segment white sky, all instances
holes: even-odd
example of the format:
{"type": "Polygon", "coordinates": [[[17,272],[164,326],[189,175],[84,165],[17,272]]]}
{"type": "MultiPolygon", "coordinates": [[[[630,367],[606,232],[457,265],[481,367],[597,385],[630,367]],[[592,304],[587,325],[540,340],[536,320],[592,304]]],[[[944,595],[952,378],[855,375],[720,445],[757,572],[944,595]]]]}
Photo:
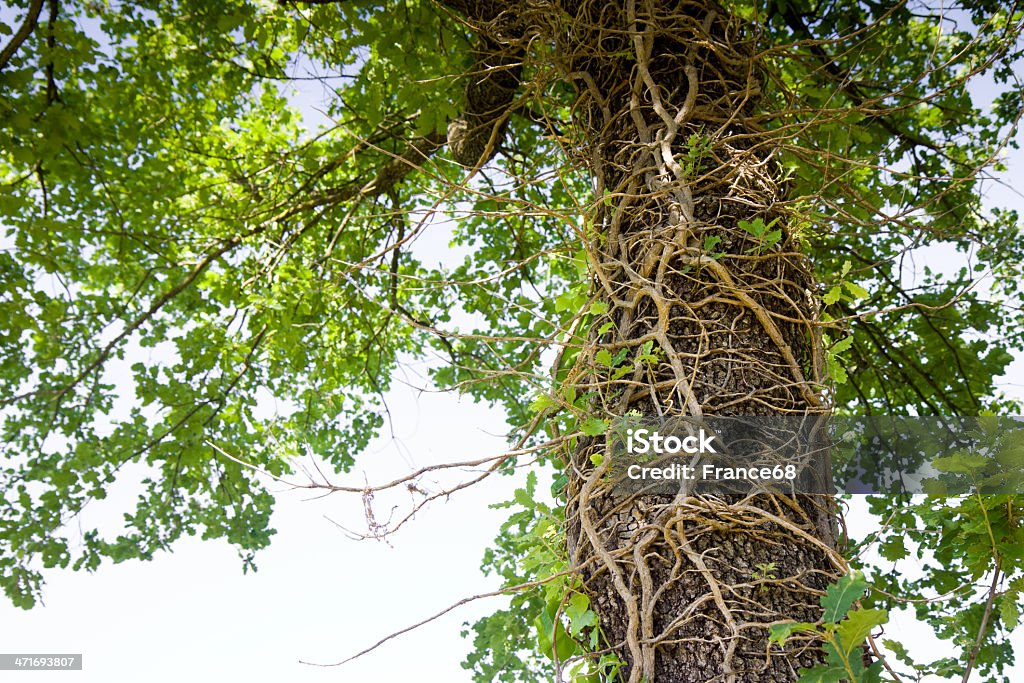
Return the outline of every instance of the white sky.
{"type": "MultiPolygon", "coordinates": [[[[495,599],[469,606],[346,667],[321,669],[297,663],[299,659],[328,663],[343,659],[391,632],[438,611],[461,598],[497,588],[478,571],[482,553],[506,515],[486,505],[511,497],[511,478],[486,482],[435,506],[385,543],[349,540],[326,516],[357,529],[361,528],[361,500],[340,494],[312,501],[310,491],[283,493],[272,523],[279,532],[270,548],[258,557],[259,572],[243,576],[237,554],[225,544],[187,540],[152,562],[102,566],[94,575],[66,572],[52,575],[46,587],[46,606],[25,612],[0,602],[0,652],[59,652],[84,654],[83,672],[0,674],[0,680],[63,681],[180,681],[185,675],[200,674],[204,680],[287,681],[353,680],[406,681],[429,672],[431,680],[470,680],[459,664],[467,648],[458,635],[461,623],[485,614],[497,604],[495,599]]],[[[503,452],[503,438],[483,433],[487,425],[500,429],[500,417],[486,408],[445,395],[416,396],[410,390],[397,390],[388,397],[396,422],[397,440],[379,441],[363,461],[381,461],[369,477],[378,481],[413,464],[469,459],[503,452]]],[[[346,479],[360,484],[361,474],[346,479]]]]}

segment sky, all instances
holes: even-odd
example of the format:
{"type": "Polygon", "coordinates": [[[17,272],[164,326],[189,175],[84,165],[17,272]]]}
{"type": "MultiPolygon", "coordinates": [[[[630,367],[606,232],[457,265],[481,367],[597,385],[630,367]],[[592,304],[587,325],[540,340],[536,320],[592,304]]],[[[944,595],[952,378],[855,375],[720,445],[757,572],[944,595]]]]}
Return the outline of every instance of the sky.
{"type": "MultiPolygon", "coordinates": [[[[83,672],[3,674],[2,681],[127,681],[138,675],[151,682],[180,681],[186,675],[202,673],[205,680],[290,681],[366,680],[402,682],[429,672],[431,680],[470,681],[459,665],[469,645],[458,636],[462,622],[480,617],[501,603],[501,597],[470,605],[343,668],[302,665],[299,660],[327,664],[346,658],[388,634],[437,612],[466,596],[495,590],[497,582],[484,578],[478,569],[484,548],[496,533],[505,515],[486,506],[511,497],[512,477],[482,483],[430,508],[386,542],[350,540],[333,522],[362,529],[362,503],[358,497],[339,495],[318,498],[311,491],[285,491],[282,485],[272,525],[279,531],[270,548],[258,557],[259,572],[242,575],[239,557],[227,545],[189,540],[151,562],[103,566],[93,575],[66,572],[50,576],[44,605],[27,613],[0,603],[0,651],[82,653],[83,672]]],[[[404,388],[389,393],[388,403],[396,419],[396,437],[378,440],[364,459],[368,479],[377,482],[415,466],[502,453],[505,439],[485,429],[500,428],[501,418],[488,408],[448,395],[422,395],[404,388]]],[[[361,484],[361,471],[346,479],[361,484]]]]}
{"type": "MultiPolygon", "coordinates": [[[[1,673],[0,681],[103,683],[122,681],[243,680],[250,682],[371,680],[386,683],[415,680],[471,681],[470,674],[459,666],[471,644],[458,636],[462,626],[504,605],[504,598],[484,598],[463,606],[345,666],[317,666],[339,662],[392,633],[440,611],[467,597],[495,590],[498,581],[479,572],[480,558],[507,514],[488,505],[511,498],[513,488],[522,483],[522,476],[494,477],[430,506],[387,541],[350,539],[339,526],[365,529],[363,503],[357,496],[290,489],[278,482],[268,483],[278,501],[272,524],[278,532],[269,548],[257,557],[258,572],[242,575],[242,562],[228,545],[188,539],[151,561],[101,566],[95,573],[49,572],[44,604],[26,613],[0,600],[0,653],[62,653],[83,655],[83,671],[1,673]]],[[[429,464],[497,455],[507,449],[501,412],[449,394],[420,393],[416,375],[398,378],[387,397],[395,431],[376,440],[351,474],[333,479],[335,483],[353,485],[383,481],[429,464]]],[[[903,639],[921,658],[934,658],[950,649],[907,615],[894,615],[886,634],[903,639]]],[[[992,182],[986,189],[994,205],[1024,207],[1024,199],[1011,187],[992,182]]],[[[1001,384],[1011,395],[1024,396],[1024,360],[1019,356],[1001,384]]],[[[88,512],[95,521],[132,499],[129,487],[119,487],[104,504],[88,512]]],[[[865,514],[861,500],[853,500],[848,522],[855,536],[877,524],[865,514]]],[[[313,123],[319,93],[312,89],[300,92],[295,99],[313,123]]],[[[1024,173],[1024,155],[1013,153],[1004,177],[1010,184],[1024,173]]],[[[418,246],[427,253],[448,249],[441,233],[418,246]]],[[[950,260],[948,253],[927,255],[934,267],[950,260]]],[[[377,517],[387,518],[390,503],[377,500],[377,517]]],[[[1024,680],[1024,666],[1017,665],[1010,680],[1024,680]]],[[[912,266],[923,270],[924,257],[912,266]]]]}

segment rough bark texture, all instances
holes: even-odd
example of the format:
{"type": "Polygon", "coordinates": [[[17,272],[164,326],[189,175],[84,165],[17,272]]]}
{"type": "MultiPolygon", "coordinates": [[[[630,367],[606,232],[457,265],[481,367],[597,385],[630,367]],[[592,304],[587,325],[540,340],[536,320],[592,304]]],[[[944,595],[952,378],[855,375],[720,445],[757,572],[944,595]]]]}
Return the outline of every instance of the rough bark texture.
{"type": "MultiPolygon", "coordinates": [[[[612,417],[636,410],[643,416],[820,414],[828,410],[821,386],[821,357],[812,281],[786,215],[777,206],[781,198],[771,136],[756,125],[760,86],[754,45],[744,27],[712,2],[627,1],[568,5],[572,17],[557,49],[581,92],[575,113],[582,158],[592,171],[599,200],[589,252],[600,297],[609,304],[610,330],[592,336],[575,369],[576,390],[600,397],[594,409],[612,417]],[[601,349],[635,358],[645,341],[658,359],[635,363],[632,371],[615,381],[593,356],[601,349]]],[[[626,662],[626,679],[664,683],[794,681],[798,669],[821,659],[814,643],[792,643],[784,649],[768,643],[768,624],[784,620],[817,621],[819,595],[837,574],[831,504],[827,497],[700,498],[689,496],[615,496],[602,479],[611,457],[595,468],[591,456],[605,451],[604,438],[581,443],[573,457],[567,520],[572,562],[580,568],[609,646],[626,662]]]]}
{"type": "Polygon", "coordinates": [[[457,162],[468,167],[477,167],[487,162],[497,153],[504,137],[509,115],[519,85],[522,70],[523,50],[518,44],[523,33],[519,7],[514,3],[456,1],[447,3],[468,18],[478,38],[472,52],[473,66],[466,78],[465,104],[462,114],[449,124],[447,134],[450,151],[457,162]]]}
{"type": "MultiPolygon", "coordinates": [[[[610,419],[633,411],[647,417],[827,414],[814,286],[794,229],[783,209],[772,135],[759,127],[760,67],[750,30],[711,0],[596,0],[558,3],[449,3],[489,27],[505,26],[482,37],[476,64],[498,64],[518,80],[517,47],[526,35],[552,45],[561,76],[578,87],[569,152],[592,173],[596,202],[586,219],[586,245],[598,298],[609,310],[594,325],[567,382],[581,395],[594,396],[592,412],[610,419]],[[595,356],[603,350],[617,357],[624,350],[628,371],[618,376],[595,356]]],[[[623,678],[631,682],[672,683],[795,681],[799,667],[820,662],[821,652],[813,641],[792,641],[784,648],[768,643],[768,625],[785,620],[817,621],[821,593],[840,571],[842,561],[835,552],[834,511],[828,496],[693,497],[616,495],[607,482],[606,439],[582,439],[569,461],[567,532],[571,564],[579,570],[608,646],[624,661],[623,678]]],[[[482,99],[479,80],[469,83],[465,130],[486,131],[491,141],[500,137],[501,108],[512,101],[511,79],[482,99]]],[[[468,150],[459,123],[448,134],[457,158],[468,166],[489,158],[493,144],[468,150]]]]}

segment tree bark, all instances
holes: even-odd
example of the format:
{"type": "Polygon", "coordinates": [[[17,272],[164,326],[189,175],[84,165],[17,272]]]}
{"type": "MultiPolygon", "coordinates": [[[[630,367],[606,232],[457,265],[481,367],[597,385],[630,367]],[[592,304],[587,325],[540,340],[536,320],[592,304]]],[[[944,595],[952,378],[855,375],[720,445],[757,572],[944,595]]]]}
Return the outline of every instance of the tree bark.
{"type": "MultiPolygon", "coordinates": [[[[591,392],[594,412],[617,417],[633,410],[646,417],[808,415],[828,413],[814,284],[785,210],[771,133],[759,127],[760,69],[754,38],[743,24],[710,0],[563,3],[568,29],[558,34],[556,54],[580,90],[573,116],[579,135],[575,149],[592,174],[598,202],[591,216],[588,252],[598,293],[610,310],[596,324],[571,376],[579,395],[591,392]],[[614,356],[624,348],[630,360],[651,351],[623,377],[614,380],[594,355],[604,349],[614,356]]],[[[615,494],[604,480],[611,458],[591,458],[606,451],[605,438],[582,439],[571,460],[567,522],[571,561],[581,572],[608,646],[625,662],[625,680],[667,683],[795,681],[798,669],[821,661],[816,642],[793,642],[782,648],[768,643],[768,625],[784,620],[815,621],[821,616],[817,597],[838,574],[832,500],[826,496],[695,497],[615,494]]]]}
{"type": "MultiPolygon", "coordinates": [[[[553,46],[554,65],[578,88],[568,149],[591,172],[596,202],[584,220],[587,253],[597,297],[609,308],[594,324],[566,383],[591,399],[591,412],[611,419],[631,412],[645,417],[820,415],[828,413],[815,285],[786,210],[773,133],[762,125],[762,66],[751,29],[712,0],[562,0],[549,4],[447,1],[447,7],[464,14],[481,37],[474,58],[478,73],[506,72],[499,88],[471,75],[467,88],[467,112],[448,133],[457,160],[472,166],[491,158],[522,70],[518,64],[526,35],[553,46]],[[633,368],[617,378],[596,357],[599,352],[622,353],[633,368]]],[[[771,623],[818,620],[820,594],[841,572],[832,499],[826,495],[693,496],[623,495],[607,485],[608,445],[604,437],[582,438],[570,457],[566,527],[570,558],[599,617],[604,644],[625,664],[619,674],[631,683],[786,682],[797,680],[799,669],[822,660],[818,642],[793,639],[784,648],[767,641],[771,623]]]]}

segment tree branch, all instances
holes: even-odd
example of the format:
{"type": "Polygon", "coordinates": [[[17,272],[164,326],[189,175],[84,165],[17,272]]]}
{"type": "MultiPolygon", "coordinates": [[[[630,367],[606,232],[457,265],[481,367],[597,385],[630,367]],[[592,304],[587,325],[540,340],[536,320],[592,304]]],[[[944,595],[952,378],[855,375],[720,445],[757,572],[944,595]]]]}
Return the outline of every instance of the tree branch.
{"type": "MultiPolygon", "coordinates": [[[[353,184],[326,190],[299,204],[285,208],[279,204],[273,208],[279,212],[267,218],[251,229],[235,235],[210,252],[176,283],[153,301],[147,310],[128,323],[122,331],[99,350],[98,354],[64,386],[51,390],[52,396],[50,400],[56,410],[60,400],[89,376],[101,368],[121,343],[160,312],[168,303],[192,285],[213,263],[251,238],[259,235],[272,225],[304,212],[323,206],[339,204],[348,201],[358,201],[370,195],[386,193],[410,171],[416,169],[440,147],[444,136],[439,132],[410,141],[406,150],[401,154],[396,154],[380,168],[374,178],[363,185],[353,184]]],[[[27,398],[48,392],[36,389],[0,401],[0,407],[11,405],[27,398]]]]}
{"type": "Polygon", "coordinates": [[[24,21],[8,43],[0,53],[0,72],[4,69],[20,47],[36,27],[38,18],[41,12],[43,4],[43,0],[34,0],[28,9],[28,13],[24,21]]]}
{"type": "Polygon", "coordinates": [[[992,582],[988,595],[982,620],[976,640],[970,652],[966,668],[961,683],[967,683],[969,679],[981,648],[990,618],[1000,579],[1002,578],[1001,569],[997,560],[992,582]]]}
{"type": "MultiPolygon", "coordinates": [[[[790,29],[810,41],[809,49],[821,62],[825,70],[839,85],[839,89],[847,95],[856,106],[861,107],[868,99],[850,72],[839,65],[817,41],[813,33],[800,14],[788,6],[782,15],[790,29]]],[[[881,114],[876,116],[868,117],[876,122],[888,132],[901,140],[914,146],[921,146],[941,154],[942,149],[933,142],[912,132],[901,129],[881,114]]]]}

